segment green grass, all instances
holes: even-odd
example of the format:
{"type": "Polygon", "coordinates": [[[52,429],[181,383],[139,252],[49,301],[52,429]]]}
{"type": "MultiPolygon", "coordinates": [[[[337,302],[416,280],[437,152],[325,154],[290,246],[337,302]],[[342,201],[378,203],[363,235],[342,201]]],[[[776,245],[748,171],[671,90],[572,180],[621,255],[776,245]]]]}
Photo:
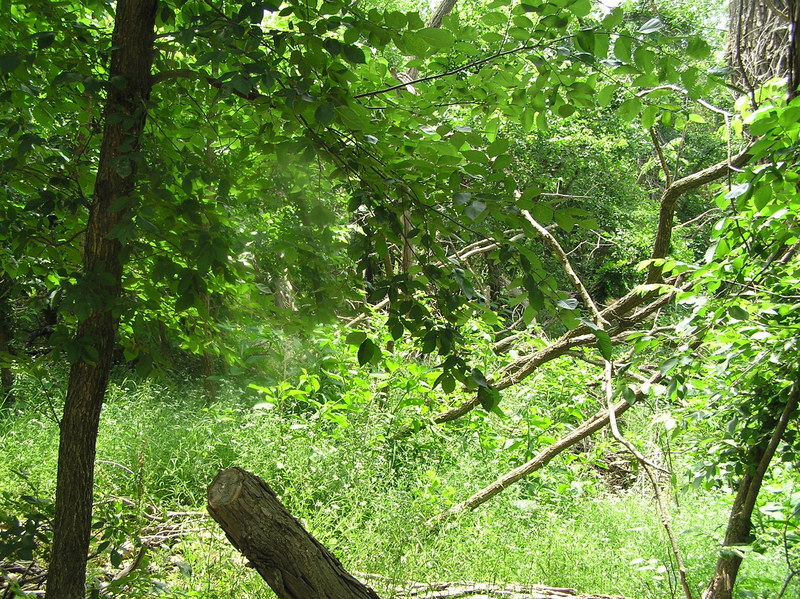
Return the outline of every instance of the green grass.
{"type": "MultiPolygon", "coordinates": [[[[462,500],[512,466],[510,454],[491,445],[478,425],[425,431],[402,443],[386,442],[387,416],[374,408],[351,412],[344,429],[302,404],[288,402],[268,411],[252,409],[261,399],[251,391],[229,387],[222,390],[220,401],[208,408],[198,385],[172,385],[118,377],[111,387],[103,414],[97,452],[97,516],[105,521],[103,533],[115,546],[159,530],[143,513],[160,516],[183,532],[148,551],[146,567],[117,596],[205,597],[270,597],[265,585],[234,551],[211,519],[198,515],[168,517],[169,512],[204,512],[205,489],[219,469],[237,465],[256,473],[275,489],[287,507],[351,570],[416,581],[459,580],[535,583],[576,588],[584,592],[619,594],[638,599],[669,597],[671,566],[665,538],[649,496],[634,492],[615,494],[603,491],[603,483],[572,458],[562,458],[524,485],[516,485],[474,512],[433,534],[421,524],[454,502],[462,500]],[[566,477],[586,485],[558,486],[566,477]]],[[[0,492],[5,492],[6,512],[21,493],[49,497],[53,495],[58,428],[46,403],[31,390],[28,403],[0,423],[0,492]]],[[[692,585],[699,588],[708,580],[714,566],[716,546],[724,530],[730,500],[726,494],[683,493],[673,515],[692,585]]],[[[747,557],[740,579],[741,597],[772,597],[787,572],[779,551],[747,557]]],[[[112,568],[107,551],[93,561],[93,574],[102,585],[112,568]]]]}

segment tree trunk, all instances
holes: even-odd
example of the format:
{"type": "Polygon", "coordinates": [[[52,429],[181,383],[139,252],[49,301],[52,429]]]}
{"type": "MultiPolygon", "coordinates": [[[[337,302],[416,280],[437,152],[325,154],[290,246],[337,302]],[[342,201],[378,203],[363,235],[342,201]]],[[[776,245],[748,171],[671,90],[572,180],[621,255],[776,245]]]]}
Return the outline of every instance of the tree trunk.
{"type": "Polygon", "coordinates": [[[78,325],[77,337],[88,349],[71,367],[64,411],[60,429],[54,539],[46,593],[47,599],[83,599],[85,595],[85,576],[91,525],[94,459],[100,413],[107,385],[118,319],[115,312],[121,291],[122,262],[120,241],[108,235],[126,216],[126,209],[115,206],[116,201],[133,193],[140,156],[138,152],[146,117],[147,103],[150,94],[156,0],[119,0],[117,4],[109,80],[104,129],[94,193],[86,234],[84,253],[84,285],[93,292],[87,299],[92,305],[91,314],[78,325]]]}
{"type": "Polygon", "coordinates": [[[13,395],[14,377],[11,369],[11,365],[13,361],[13,353],[11,347],[11,343],[13,339],[11,324],[11,309],[8,301],[8,297],[12,286],[6,278],[0,278],[0,408],[13,402],[13,395]]]}
{"type": "Polygon", "coordinates": [[[742,555],[735,547],[751,543],[752,515],[763,480],[773,456],[791,418],[797,410],[800,397],[800,379],[792,387],[789,398],[777,423],[772,431],[767,431],[763,442],[752,450],[749,461],[749,469],[742,478],[731,511],[723,545],[723,552],[718,559],[714,575],[702,595],[702,599],[731,599],[734,586],[742,560],[742,555]]]}
{"type": "Polygon", "coordinates": [[[732,70],[732,83],[749,94],[772,78],[788,76],[790,72],[789,42],[790,32],[789,6],[785,0],[775,0],[768,2],[757,0],[731,0],[729,7],[729,24],[728,61],[732,70]]]}
{"type": "Polygon", "coordinates": [[[220,471],[208,488],[208,509],[210,514],[221,526],[234,546],[247,558],[280,599],[381,599],[374,591],[346,572],[338,560],[331,554],[287,511],[271,488],[256,476],[238,467],[220,471]]]}

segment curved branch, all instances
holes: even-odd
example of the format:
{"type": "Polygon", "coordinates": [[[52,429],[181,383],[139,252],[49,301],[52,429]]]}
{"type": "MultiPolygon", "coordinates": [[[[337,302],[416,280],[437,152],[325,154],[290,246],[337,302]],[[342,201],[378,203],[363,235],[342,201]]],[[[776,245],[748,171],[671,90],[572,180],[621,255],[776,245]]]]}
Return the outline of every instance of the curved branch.
{"type": "MultiPolygon", "coordinates": [[[[464,501],[455,505],[427,521],[427,526],[435,527],[465,512],[474,510],[507,488],[545,466],[560,453],[604,427],[609,421],[609,410],[603,407],[589,419],[568,434],[544,449],[531,460],[502,476],[464,501]]],[[[658,382],[663,376],[660,371],[650,377],[646,384],[640,385],[635,393],[637,400],[644,397],[643,389],[647,384],[651,385],[658,382]]],[[[631,404],[623,400],[613,406],[613,412],[616,417],[620,416],[630,408],[631,404]]]]}
{"type": "Polygon", "coordinates": [[[543,241],[551,250],[555,255],[567,277],[576,289],[592,315],[594,322],[600,326],[607,323],[600,313],[594,301],[572,266],[567,255],[555,237],[544,227],[533,218],[529,211],[523,209],[521,213],[543,241]]]}
{"type": "Polygon", "coordinates": [[[521,45],[515,48],[493,54],[483,58],[444,72],[414,79],[381,89],[354,95],[354,99],[377,96],[397,90],[408,86],[444,78],[492,61],[505,56],[528,50],[533,50],[541,47],[540,43],[535,45],[521,45]]]}
{"type": "MultiPolygon", "coordinates": [[[[735,168],[741,167],[749,161],[751,145],[748,145],[745,149],[729,160],[723,161],[697,172],[677,180],[667,187],[662,194],[660,202],[659,221],[651,255],[652,260],[665,258],[668,254],[674,222],[674,214],[677,201],[682,195],[691,190],[716,180],[735,168]]],[[[662,265],[651,264],[648,270],[646,283],[657,283],[661,281],[662,275],[662,265]]]]}

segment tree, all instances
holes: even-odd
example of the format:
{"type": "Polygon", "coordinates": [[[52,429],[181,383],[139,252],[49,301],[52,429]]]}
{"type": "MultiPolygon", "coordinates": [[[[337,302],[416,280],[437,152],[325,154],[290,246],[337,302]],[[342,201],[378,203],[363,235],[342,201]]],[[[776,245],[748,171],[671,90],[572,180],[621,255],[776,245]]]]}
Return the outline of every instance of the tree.
{"type": "MultiPolygon", "coordinates": [[[[518,383],[544,363],[578,348],[595,348],[606,361],[629,333],[668,302],[678,279],[666,279],[676,203],[683,192],[720,177],[746,161],[747,153],[703,162],[695,173],[680,177],[667,162],[657,134],[652,136],[664,179],[659,223],[646,285],[602,308],[568,258],[559,238],[593,226],[578,207],[563,205],[563,188],[545,189],[513,168],[512,138],[550,131],[553,122],[595,109],[627,123],[639,118],[647,131],[688,122],[691,110],[672,98],[699,98],[706,89],[701,71],[674,49],[700,61],[709,55],[708,45],[694,36],[666,36],[661,19],[625,19],[622,8],[596,15],[587,0],[496,6],[473,23],[452,14],[425,24],[417,13],[361,7],[345,1],[212,3],[125,0],[111,17],[107,3],[32,3],[29,14],[15,8],[9,45],[24,39],[32,48],[24,53],[9,46],[0,63],[0,74],[15,87],[8,100],[25,108],[21,122],[5,121],[15,159],[3,163],[4,186],[23,181],[4,196],[6,213],[24,214],[28,206],[42,211],[50,227],[43,229],[39,217],[22,221],[15,241],[28,257],[48,250],[48,263],[20,270],[3,251],[3,271],[61,295],[61,327],[76,334],[55,338],[72,363],[61,433],[56,532],[48,596],[72,598],[82,593],[91,504],[94,439],[116,341],[129,359],[145,363],[146,338],[169,328],[195,353],[203,353],[220,304],[237,294],[248,298],[280,285],[296,287],[292,312],[334,313],[327,291],[356,276],[351,263],[384,264],[384,277],[367,277],[367,303],[386,308],[386,325],[394,339],[409,335],[426,355],[441,355],[439,385],[448,394],[460,384],[472,399],[442,412],[435,421],[451,421],[477,407],[497,410],[501,390],[518,383]],[[494,378],[484,375],[461,345],[460,323],[487,310],[470,257],[479,255],[518,274],[523,325],[541,313],[552,315],[564,334],[544,349],[519,357],[494,378]],[[83,265],[58,256],[61,246],[74,250],[84,243],[83,265]],[[40,109],[34,87],[53,102],[55,117],[40,109]],[[350,255],[324,256],[326,248],[341,249],[350,242],[350,255]],[[391,70],[419,75],[397,84],[391,70]],[[77,21],[75,36],[63,23],[77,21]],[[94,136],[100,126],[104,132],[99,147],[94,136]]],[[[365,332],[355,332],[361,364],[379,361],[382,348],[365,332]]],[[[272,318],[281,318],[279,300],[253,299],[272,318]]]]}
{"type": "Polygon", "coordinates": [[[145,125],[150,94],[156,0],[121,0],[117,4],[110,65],[108,94],[103,117],[104,129],[98,162],[96,182],[86,230],[83,274],[86,284],[92,287],[92,312],[78,326],[76,336],[86,352],[71,368],[61,427],[53,548],[47,583],[47,598],[79,599],[85,596],[85,575],[90,533],[95,448],[101,410],[110,372],[118,319],[117,304],[121,291],[123,262],[121,241],[112,234],[129,214],[124,206],[135,190],[140,161],[141,138],[145,125]]]}
{"type": "Polygon", "coordinates": [[[732,73],[733,84],[750,95],[772,78],[781,77],[788,77],[788,86],[791,91],[797,89],[798,57],[796,36],[797,16],[797,3],[793,0],[778,0],[774,2],[760,2],[752,0],[732,0],[729,4],[729,13],[730,33],[728,41],[728,59],[732,73]]]}

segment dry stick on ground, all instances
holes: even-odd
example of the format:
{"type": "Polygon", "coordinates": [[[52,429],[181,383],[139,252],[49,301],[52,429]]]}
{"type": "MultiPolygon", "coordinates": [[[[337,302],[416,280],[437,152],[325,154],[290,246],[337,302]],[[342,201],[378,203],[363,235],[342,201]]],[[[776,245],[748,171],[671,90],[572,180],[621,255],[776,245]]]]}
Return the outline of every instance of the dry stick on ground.
{"type": "Polygon", "coordinates": [[[368,581],[375,587],[399,599],[455,599],[461,597],[471,597],[475,599],[486,599],[490,597],[509,599],[625,599],[619,596],[591,594],[589,595],[581,594],[575,589],[554,587],[532,584],[494,583],[485,583],[469,581],[445,582],[419,582],[397,581],[387,577],[368,573],[358,573],[357,578],[368,581]]]}
{"type": "MultiPolygon", "coordinates": [[[[528,462],[507,473],[466,500],[456,505],[427,521],[427,526],[437,526],[454,517],[465,512],[473,510],[515,483],[547,465],[557,455],[605,426],[609,423],[609,410],[603,407],[593,416],[569,433],[543,450],[528,462]]],[[[636,401],[644,399],[646,387],[657,383],[664,377],[659,370],[649,378],[646,383],[639,386],[635,392],[636,401]]],[[[630,408],[631,404],[623,400],[613,406],[614,417],[619,417],[630,408]]]]}
{"type": "Polygon", "coordinates": [[[692,599],[692,594],[686,575],[686,571],[678,544],[672,528],[670,516],[664,504],[659,481],[656,469],[661,470],[655,466],[643,456],[633,444],[623,437],[618,427],[613,402],[613,363],[609,360],[605,360],[604,379],[605,395],[608,409],[610,428],[615,439],[632,454],[644,470],[652,486],[656,505],[664,528],[668,537],[670,545],[678,570],[682,588],[686,599],[692,599]]]}

